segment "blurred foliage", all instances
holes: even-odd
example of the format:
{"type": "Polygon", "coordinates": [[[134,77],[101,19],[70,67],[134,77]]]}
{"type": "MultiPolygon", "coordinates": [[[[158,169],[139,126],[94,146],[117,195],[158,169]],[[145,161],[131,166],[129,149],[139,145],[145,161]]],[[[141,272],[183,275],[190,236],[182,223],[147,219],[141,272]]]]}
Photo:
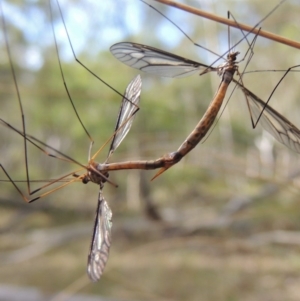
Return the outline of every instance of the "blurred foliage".
{"type": "MultiPolygon", "coordinates": [[[[251,243],[251,237],[258,233],[277,230],[299,231],[299,181],[296,177],[290,180],[289,176],[298,170],[298,155],[276,142],[258,128],[253,131],[242,91],[234,91],[233,95],[209,137],[178,164],[154,181],[150,181],[155,171],[121,171],[110,174],[110,179],[119,185],[118,189],[106,184],[105,195],[114,213],[114,239],[107,270],[97,285],[85,283],[83,292],[105,295],[115,299],[142,300],[297,300],[299,293],[296,284],[299,280],[299,247],[293,246],[251,243]],[[261,193],[261,197],[248,208],[235,214],[231,226],[222,228],[205,227],[190,236],[176,235],[176,226],[187,231],[202,225],[212,223],[233,199],[238,197],[253,198],[261,193]],[[165,221],[175,227],[166,230],[159,224],[147,221],[143,210],[146,197],[157,205],[165,221]],[[278,187],[277,193],[263,195],[262,190],[270,184],[278,187]],[[150,192],[146,194],[140,184],[142,175],[150,192]]],[[[19,194],[10,183],[1,182],[1,250],[3,257],[0,272],[0,282],[23,286],[35,286],[50,294],[63,290],[84,273],[89,242],[86,234],[32,258],[7,262],[5,256],[20,248],[60,231],[68,226],[76,228],[86,224],[91,231],[98,190],[96,185],[73,184],[25,207],[19,194]]],[[[27,132],[80,162],[86,165],[90,141],[78,121],[65,91],[59,68],[47,1],[2,1],[6,24],[6,30],[24,111],[27,132]]],[[[133,41],[163,49],[209,65],[216,60],[216,56],[196,47],[173,25],[140,1],[130,0],[95,1],[65,0],[60,3],[75,52],[81,62],[122,94],[128,83],[138,72],[118,62],[109,52],[109,47],[116,42],[133,41]]],[[[178,148],[204,113],[218,86],[220,80],[215,74],[179,79],[162,79],[142,73],[143,84],[141,106],[130,132],[111,160],[155,159],[178,148]]],[[[65,80],[75,106],[85,126],[95,141],[93,151],[97,150],[113,133],[121,97],[75,62],[55,2],[52,1],[58,46],[65,80]]],[[[228,48],[227,27],[149,1],[154,6],[169,17],[196,42],[222,55],[228,48]]],[[[282,70],[299,63],[298,50],[258,37],[252,59],[246,70],[282,70]]],[[[222,16],[229,10],[237,20],[247,24],[254,24],[272,9],[274,2],[248,1],[185,1],[190,4],[222,16]]],[[[0,70],[1,118],[21,130],[21,114],[1,29],[0,70]]],[[[19,135],[1,126],[0,162],[15,180],[25,180],[23,139],[19,135]]],[[[30,180],[52,179],[77,169],[76,165],[49,157],[29,144],[28,151],[30,180]]],[[[300,5],[295,1],[288,1],[263,23],[263,29],[296,40],[298,39],[300,5]]],[[[298,117],[299,73],[290,73],[271,98],[271,105],[297,125],[298,117]]],[[[244,84],[262,99],[266,100],[283,73],[279,72],[246,73],[243,78],[244,84]]],[[[231,44],[243,38],[242,33],[231,28],[231,44]]],[[[236,47],[241,53],[242,60],[248,45],[244,42],[236,47]]],[[[107,153],[107,146],[96,159],[103,162],[107,153]]],[[[26,183],[17,183],[25,194],[26,183]]],[[[33,187],[39,187],[40,183],[32,182],[33,187]]],[[[243,60],[240,71],[246,65],[243,60]]]]}

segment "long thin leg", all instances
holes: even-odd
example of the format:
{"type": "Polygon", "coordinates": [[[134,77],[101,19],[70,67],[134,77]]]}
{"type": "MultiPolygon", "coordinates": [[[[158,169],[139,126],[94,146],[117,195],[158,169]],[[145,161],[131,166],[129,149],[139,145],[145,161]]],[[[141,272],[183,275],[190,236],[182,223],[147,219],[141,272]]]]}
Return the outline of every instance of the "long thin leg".
{"type": "MultiPolygon", "coordinates": [[[[3,10],[2,5],[2,1],[0,1],[0,7],[1,15],[2,27],[5,43],[5,45],[8,56],[11,72],[15,86],[21,116],[22,126],[22,131],[24,135],[23,143],[24,145],[24,154],[25,170],[27,182],[27,190],[29,194],[31,190],[30,186],[29,169],[27,155],[27,141],[25,137],[26,136],[25,117],[22,103],[18,85],[17,83],[17,79],[15,69],[12,60],[7,33],[7,29],[3,10]]],[[[4,171],[3,165],[1,165],[1,166],[4,171]]],[[[7,173],[5,170],[5,174],[7,175],[7,173]]]]}

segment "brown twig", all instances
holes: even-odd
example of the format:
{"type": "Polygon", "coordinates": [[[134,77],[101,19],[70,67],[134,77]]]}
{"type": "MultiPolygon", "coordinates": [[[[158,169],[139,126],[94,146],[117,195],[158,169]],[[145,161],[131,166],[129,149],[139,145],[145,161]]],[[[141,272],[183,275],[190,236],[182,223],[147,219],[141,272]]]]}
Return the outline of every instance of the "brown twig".
{"type": "Polygon", "coordinates": [[[238,23],[232,20],[227,19],[204,11],[172,0],[154,0],[154,1],[167,5],[171,6],[190,13],[212,20],[216,22],[224,24],[233,27],[247,31],[277,42],[290,46],[295,48],[300,49],[300,43],[296,41],[285,38],[266,31],[260,30],[244,24],[238,23]]]}

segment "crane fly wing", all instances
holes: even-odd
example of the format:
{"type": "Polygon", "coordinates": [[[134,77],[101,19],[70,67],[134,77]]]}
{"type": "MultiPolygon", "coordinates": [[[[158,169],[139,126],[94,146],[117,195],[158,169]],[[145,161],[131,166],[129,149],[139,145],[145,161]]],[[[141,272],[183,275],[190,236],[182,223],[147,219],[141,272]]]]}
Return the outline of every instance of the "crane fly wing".
{"type": "Polygon", "coordinates": [[[109,155],[113,153],[114,151],[120,144],[126,136],[130,129],[136,113],[139,107],[138,106],[140,99],[140,97],[142,82],[140,75],[137,75],[129,84],[126,89],[125,96],[122,100],[115,128],[115,134],[112,141],[110,148],[109,155]]]}
{"type": "MultiPolygon", "coordinates": [[[[100,181],[100,186],[97,209],[95,218],[93,234],[88,259],[87,272],[90,279],[95,282],[99,280],[103,272],[108,260],[111,243],[112,215],[112,212],[103,196],[102,191],[104,183],[100,181]]],[[[130,82],[126,89],[125,94],[122,100],[115,129],[115,133],[110,148],[109,155],[111,155],[125,137],[130,129],[136,112],[137,112],[139,103],[142,83],[140,75],[138,75],[130,82]]]]}
{"type": "Polygon", "coordinates": [[[200,70],[215,70],[215,69],[206,65],[184,58],[162,50],[153,47],[135,43],[125,42],[117,43],[110,47],[111,53],[119,60],[125,64],[129,66],[140,70],[145,72],[154,74],[158,75],[162,77],[184,77],[189,76],[195,73],[200,70]]]}
{"type": "Polygon", "coordinates": [[[109,257],[109,252],[111,244],[112,212],[102,194],[103,183],[100,187],[98,202],[94,226],[94,230],[88,259],[87,272],[90,279],[94,282],[99,280],[103,272],[109,257]]]}
{"type": "Polygon", "coordinates": [[[251,111],[256,119],[257,121],[263,109],[263,112],[260,118],[259,122],[265,130],[271,134],[274,138],[291,149],[299,153],[300,153],[300,130],[288,120],[271,107],[268,105],[266,106],[264,101],[262,100],[240,84],[241,83],[236,82],[250,100],[249,102],[251,109],[251,111]]]}

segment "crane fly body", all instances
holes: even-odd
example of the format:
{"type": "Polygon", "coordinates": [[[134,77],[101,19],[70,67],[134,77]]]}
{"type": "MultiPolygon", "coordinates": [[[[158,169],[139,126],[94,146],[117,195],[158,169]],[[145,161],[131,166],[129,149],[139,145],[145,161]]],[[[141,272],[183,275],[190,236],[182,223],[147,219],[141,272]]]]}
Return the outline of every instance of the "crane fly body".
{"type": "MultiPolygon", "coordinates": [[[[177,163],[198,144],[205,135],[212,125],[220,109],[228,87],[232,80],[237,68],[236,59],[239,52],[233,52],[228,54],[228,61],[217,69],[218,74],[222,77],[221,82],[213,100],[212,100],[211,104],[202,118],[191,133],[182,144],[177,151],[167,154],[156,160],[142,161],[134,161],[117,163],[107,164],[98,164],[97,169],[102,172],[110,170],[127,169],[154,169],[161,168],[152,179],[157,177],[172,166],[177,163]]],[[[181,66],[179,66],[181,76],[183,74],[181,66]]],[[[177,64],[177,68],[180,64],[177,64]]]]}
{"type": "MultiPolygon", "coordinates": [[[[229,84],[232,81],[243,91],[249,111],[253,128],[255,128],[259,121],[262,127],[274,137],[278,141],[300,154],[300,130],[268,104],[271,97],[278,86],[289,71],[298,65],[288,69],[277,84],[266,102],[265,102],[244,86],[241,75],[238,70],[238,62],[236,62],[236,57],[239,53],[230,50],[227,56],[227,61],[219,66],[215,67],[201,63],[146,45],[130,42],[120,42],[111,46],[110,51],[119,61],[131,67],[144,72],[164,77],[178,78],[190,76],[194,74],[202,74],[210,72],[216,72],[222,79],[219,87],[212,101],[203,117],[177,151],[167,154],[156,160],[139,162],[134,163],[141,169],[154,169],[158,166],[163,167],[154,178],[176,163],[201,141],[213,124],[223,101],[229,84]],[[224,71],[234,63],[234,71],[227,81],[224,76],[228,70],[224,71]],[[238,80],[233,77],[234,73],[239,75],[238,80]],[[253,120],[253,115],[256,120],[253,120]]],[[[134,162],[126,162],[118,164],[116,163],[101,168],[104,170],[112,170],[124,167],[124,169],[134,162]]],[[[257,36],[253,40],[249,47],[251,51],[250,57],[254,56],[252,49],[257,36]]],[[[277,5],[269,14],[258,23],[259,24],[269,16],[277,7],[277,5]]],[[[175,24],[171,20],[167,18],[171,23],[175,24]]],[[[181,29],[180,30],[192,41],[181,29]]],[[[248,34],[243,37],[247,39],[248,34]]]]}

